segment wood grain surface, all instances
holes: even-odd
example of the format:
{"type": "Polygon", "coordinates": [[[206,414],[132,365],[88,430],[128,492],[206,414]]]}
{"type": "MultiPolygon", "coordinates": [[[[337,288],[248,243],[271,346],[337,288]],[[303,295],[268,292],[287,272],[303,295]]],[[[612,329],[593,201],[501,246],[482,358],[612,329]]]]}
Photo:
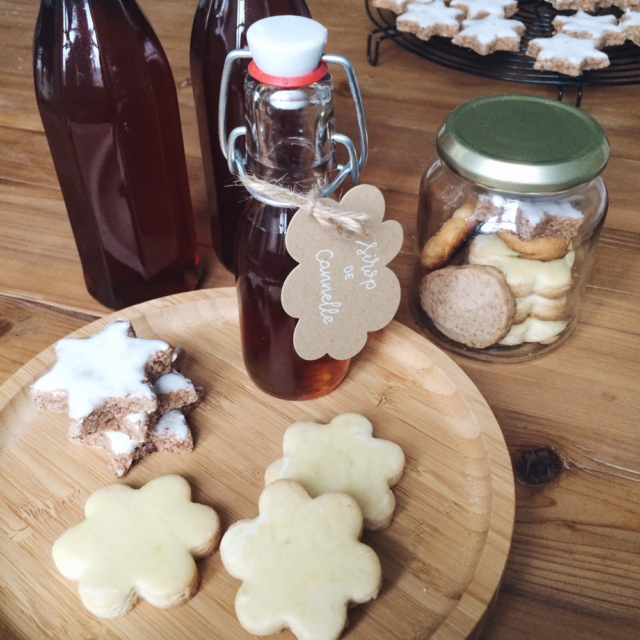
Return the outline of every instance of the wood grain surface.
{"type": "MultiPolygon", "coordinates": [[[[266,467],[281,455],[283,431],[296,420],[326,422],[344,412],[362,413],[373,422],[376,437],[393,440],[401,446],[407,459],[402,480],[394,489],[396,506],[393,524],[382,531],[366,533],[363,539],[381,558],[384,585],[377,601],[353,612],[346,638],[465,640],[476,629],[498,589],[509,549],[514,519],[514,486],[509,455],[499,426],[477,388],[448,356],[416,333],[396,322],[371,336],[365,349],[352,362],[348,378],[333,394],[309,402],[286,402],[257,391],[249,380],[242,362],[237,304],[234,287],[193,292],[142,304],[100,319],[72,335],[86,338],[117,318],[130,319],[139,337],[162,338],[187,350],[185,374],[205,389],[204,401],[190,419],[197,447],[190,455],[158,454],[145,459],[127,474],[126,484],[137,487],[162,474],[177,473],[190,479],[196,500],[215,507],[225,528],[239,519],[255,518],[266,467]]],[[[0,550],[0,580],[6,589],[0,609],[10,637],[36,637],[44,634],[72,638],[89,631],[92,638],[175,637],[197,640],[208,638],[248,638],[235,619],[233,604],[239,584],[223,571],[219,553],[199,564],[203,577],[198,597],[186,605],[164,612],[141,604],[132,616],[100,622],[83,610],[74,585],[56,572],[51,559],[51,547],[60,534],[83,518],[83,505],[91,493],[115,480],[102,452],[72,445],[66,439],[68,416],[34,409],[28,387],[56,362],[54,347],[47,348],[0,387],[0,517],[6,537],[0,550]]],[[[285,633],[282,640],[293,640],[293,634],[285,633]]]]}
{"type": "MultiPolygon", "coordinates": [[[[640,219],[638,212],[640,161],[640,87],[586,87],[582,106],[604,126],[613,152],[604,176],[610,194],[610,207],[576,332],[560,350],[530,364],[488,365],[454,357],[482,392],[499,421],[512,456],[525,480],[541,481],[537,486],[518,485],[515,534],[501,593],[482,637],[487,640],[587,639],[637,639],[640,626],[640,439],[637,432],[640,409],[640,219]],[[524,453],[536,448],[551,448],[561,459],[560,476],[549,482],[546,459],[524,453]]],[[[31,69],[31,50],[38,0],[0,0],[0,337],[0,377],[4,380],[44,347],[107,311],[88,296],[34,99],[31,69]]],[[[403,249],[392,265],[403,285],[403,300],[396,319],[415,328],[408,304],[418,186],[422,172],[435,159],[435,133],[447,114],[461,102],[483,95],[511,92],[555,97],[555,88],[492,81],[438,67],[384,41],[378,67],[369,67],[365,55],[366,36],[371,28],[360,0],[309,0],[312,14],[329,28],[328,51],[343,54],[353,61],[362,91],[370,139],[370,158],[361,179],[384,190],[389,217],[400,221],[406,234],[403,249]]],[[[168,52],[178,87],[192,192],[206,271],[201,287],[229,285],[234,281],[211,254],[205,206],[205,192],[188,66],[188,41],[196,1],[139,0],[168,52]]],[[[354,138],[358,133],[345,77],[335,73],[337,130],[354,138]]]]}

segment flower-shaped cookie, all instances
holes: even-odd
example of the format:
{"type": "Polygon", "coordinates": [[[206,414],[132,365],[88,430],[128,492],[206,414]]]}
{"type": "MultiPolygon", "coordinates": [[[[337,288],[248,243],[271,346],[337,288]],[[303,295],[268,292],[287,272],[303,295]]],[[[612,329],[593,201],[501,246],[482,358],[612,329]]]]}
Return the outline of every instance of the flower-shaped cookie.
{"type": "Polygon", "coordinates": [[[382,529],[390,524],[395,506],[395,498],[389,487],[396,485],[402,474],[405,460],[403,451],[396,443],[372,437],[372,424],[361,415],[349,413],[337,416],[327,425],[310,422],[296,422],[286,430],[283,441],[284,457],[277,460],[268,467],[264,477],[267,485],[283,477],[301,483],[312,497],[329,492],[343,492],[355,498],[363,512],[365,528],[371,530],[382,529]]]}
{"type": "Polygon", "coordinates": [[[79,581],[79,593],[85,607],[99,617],[113,617],[125,615],[141,597],[156,607],[169,607],[188,600],[197,590],[198,576],[194,558],[204,557],[213,552],[219,539],[220,529],[219,519],[213,508],[191,502],[191,490],[187,481],[174,474],[152,480],[138,491],[123,485],[110,485],[90,495],[85,507],[86,520],[67,531],[53,545],[53,558],[57,567],[65,577],[79,581]]]}
{"type": "Polygon", "coordinates": [[[547,261],[531,260],[519,257],[518,252],[509,248],[497,234],[478,234],[470,244],[468,260],[471,264],[494,266],[503,273],[509,286],[515,297],[522,297],[536,294],[543,297],[555,299],[564,296],[572,282],[571,272],[575,256],[574,250],[570,247],[565,256],[559,259],[547,261]]]}
{"type": "Polygon", "coordinates": [[[281,480],[265,488],[259,499],[259,515],[256,519],[237,522],[224,535],[220,547],[221,557],[226,570],[234,577],[243,581],[236,597],[236,613],[241,625],[249,632],[258,635],[269,635],[288,627],[301,640],[334,640],[339,637],[346,623],[348,603],[362,603],[375,598],[381,585],[381,568],[378,558],[372,549],[358,541],[362,528],[362,514],[355,500],[345,494],[331,493],[312,499],[297,482],[281,480]]]}
{"type": "Polygon", "coordinates": [[[287,230],[286,239],[287,251],[299,264],[286,279],[282,292],[282,304],[286,314],[299,319],[294,334],[294,346],[298,355],[307,360],[315,360],[327,354],[338,360],[351,358],[365,346],[368,332],[381,329],[393,319],[400,303],[400,284],[394,273],[385,266],[400,252],[404,232],[397,221],[382,222],[385,210],[384,198],[379,190],[369,185],[360,185],[347,193],[339,204],[342,209],[365,213],[369,216],[368,235],[347,237],[321,226],[313,216],[304,211],[297,212],[287,230]]]}

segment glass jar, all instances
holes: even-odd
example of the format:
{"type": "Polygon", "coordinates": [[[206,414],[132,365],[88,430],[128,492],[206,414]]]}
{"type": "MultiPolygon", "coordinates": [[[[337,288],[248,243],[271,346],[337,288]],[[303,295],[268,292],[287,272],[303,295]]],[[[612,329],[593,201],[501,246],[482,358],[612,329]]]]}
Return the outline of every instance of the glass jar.
{"type": "Polygon", "coordinates": [[[591,116],[576,108],[554,100],[520,95],[499,95],[477,99],[461,105],[450,114],[437,136],[439,159],[425,172],[420,189],[411,305],[416,319],[431,340],[456,352],[482,360],[499,361],[524,361],[547,353],[566,341],[576,325],[578,312],[593,261],[595,246],[607,212],[607,194],[603,180],[599,177],[609,158],[609,146],[603,130],[591,116]]]}

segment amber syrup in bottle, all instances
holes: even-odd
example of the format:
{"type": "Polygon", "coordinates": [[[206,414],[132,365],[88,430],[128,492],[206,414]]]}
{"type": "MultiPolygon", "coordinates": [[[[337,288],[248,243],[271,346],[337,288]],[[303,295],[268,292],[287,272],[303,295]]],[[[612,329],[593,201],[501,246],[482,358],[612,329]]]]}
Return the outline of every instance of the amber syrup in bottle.
{"type": "MultiPolygon", "coordinates": [[[[246,192],[229,171],[227,162],[220,148],[218,137],[218,111],[222,73],[226,56],[231,50],[244,48],[247,44],[246,31],[256,21],[270,16],[293,15],[309,17],[309,11],[305,0],[200,0],[196,12],[191,35],[190,56],[191,77],[197,115],[211,226],[212,243],[217,255],[227,269],[234,271],[235,236],[246,202],[246,192]]],[[[227,120],[230,130],[244,124],[244,83],[248,62],[242,61],[235,66],[229,83],[227,107],[227,120]]]]}
{"type": "Polygon", "coordinates": [[[153,30],[134,0],[42,0],[35,36],[34,71],[37,102],[74,235],[89,293],[105,306],[117,309],[154,298],[194,289],[201,272],[185,159],[175,82],[165,54],[153,30]]]}
{"type": "MultiPolygon", "coordinates": [[[[284,281],[297,264],[287,252],[285,242],[288,224],[297,210],[291,208],[273,206],[252,198],[247,205],[238,230],[236,248],[236,272],[243,354],[248,373],[257,386],[269,394],[288,400],[310,399],[330,392],[342,382],[349,368],[350,360],[338,361],[328,356],[312,361],[304,360],[295,352],[293,334],[298,320],[287,315],[282,307],[281,294],[284,281]]],[[[331,77],[329,73],[308,85],[287,89],[262,82],[251,76],[251,68],[245,82],[245,98],[247,169],[261,179],[304,192],[325,181],[329,173],[335,166],[335,151],[332,137],[334,126],[331,77]]]]}

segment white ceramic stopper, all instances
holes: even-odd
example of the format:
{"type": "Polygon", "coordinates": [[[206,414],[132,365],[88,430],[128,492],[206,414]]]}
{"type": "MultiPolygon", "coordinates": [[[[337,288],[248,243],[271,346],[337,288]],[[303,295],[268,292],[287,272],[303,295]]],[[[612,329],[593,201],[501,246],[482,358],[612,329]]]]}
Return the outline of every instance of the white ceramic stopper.
{"type": "Polygon", "coordinates": [[[266,18],[251,25],[247,31],[247,40],[251,54],[256,65],[263,73],[280,77],[299,77],[313,72],[318,66],[328,35],[327,29],[318,22],[305,17],[285,15],[266,18]]]}

